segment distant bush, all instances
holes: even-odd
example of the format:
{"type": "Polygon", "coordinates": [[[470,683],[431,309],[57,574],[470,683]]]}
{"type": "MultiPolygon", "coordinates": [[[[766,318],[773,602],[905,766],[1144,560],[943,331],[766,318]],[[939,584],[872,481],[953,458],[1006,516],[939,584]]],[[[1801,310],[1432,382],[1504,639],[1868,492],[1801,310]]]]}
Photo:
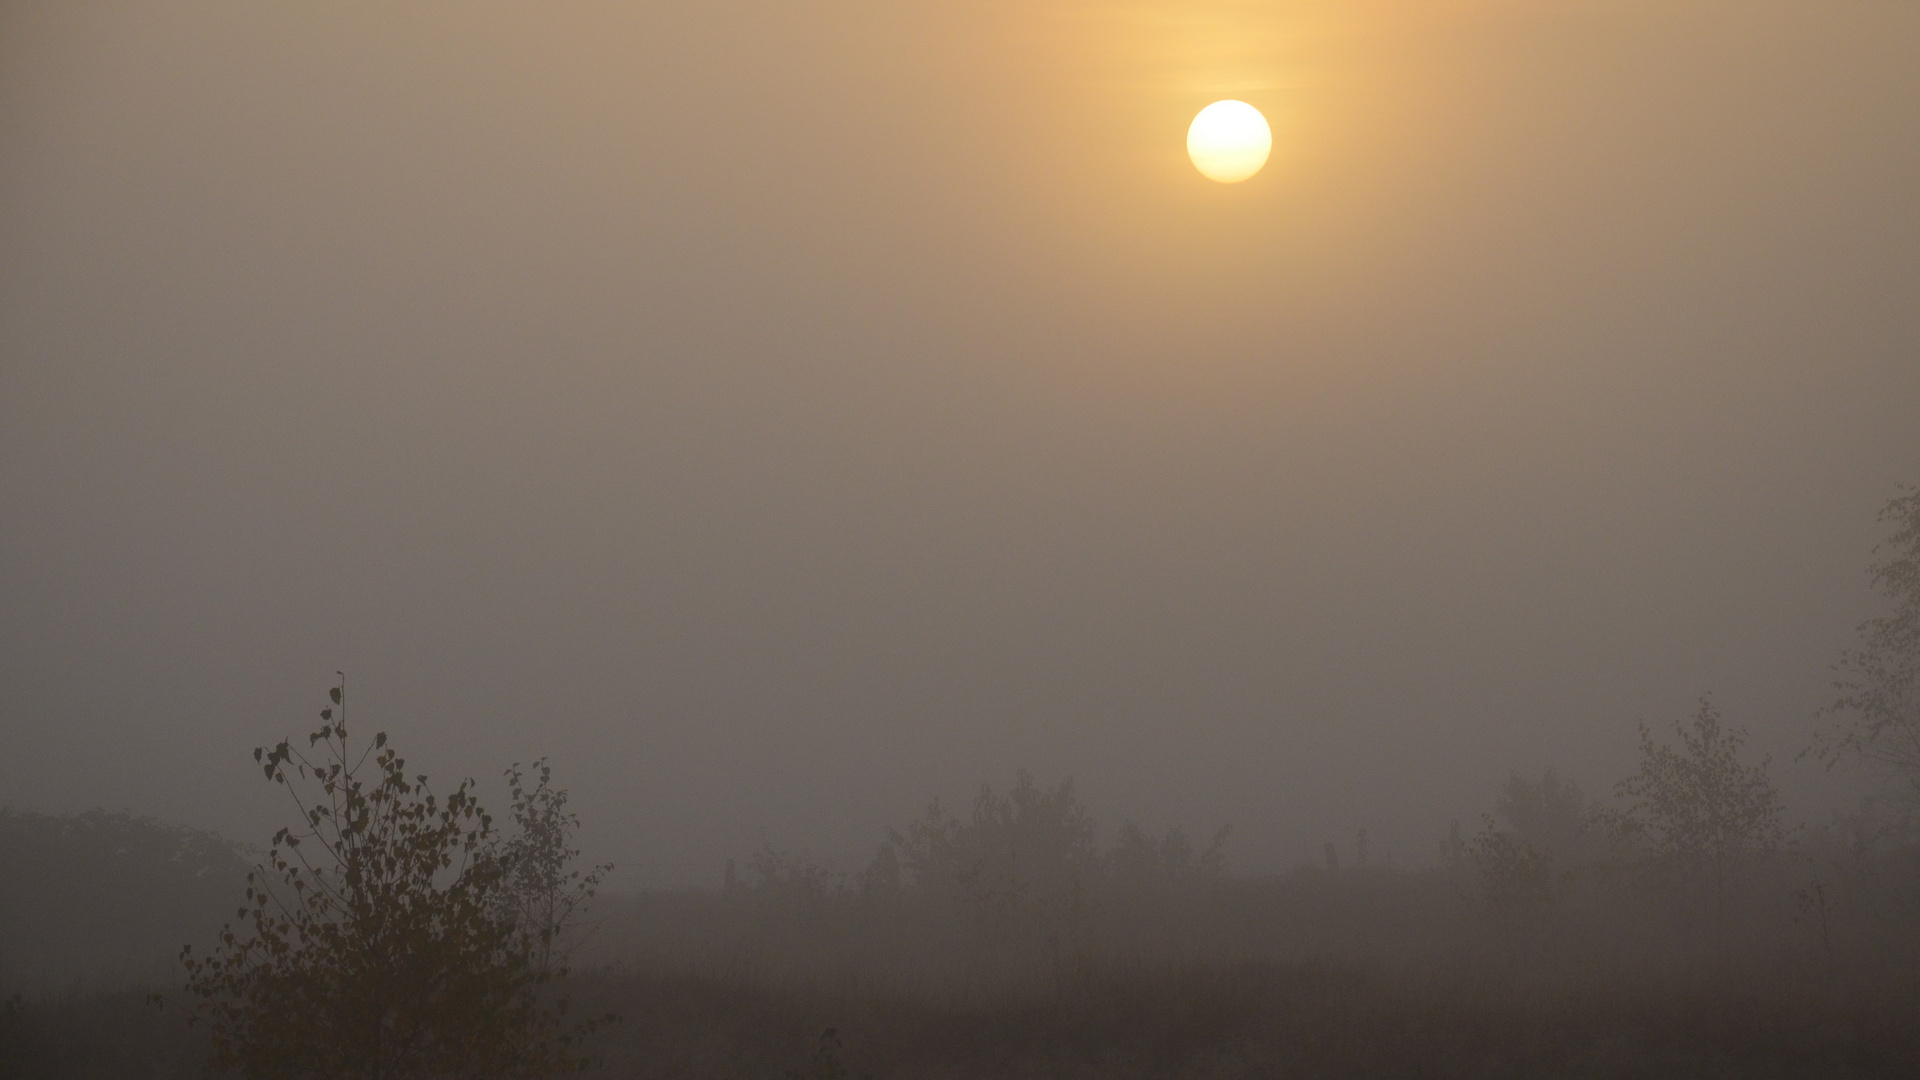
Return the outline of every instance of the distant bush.
{"type": "Polygon", "coordinates": [[[1514,771],[1503,786],[1491,814],[1483,815],[1484,826],[1470,841],[1461,837],[1457,821],[1441,847],[1443,868],[1480,900],[1486,913],[1495,918],[1510,945],[1526,945],[1574,888],[1578,874],[1602,858],[1606,849],[1595,823],[1595,812],[1577,785],[1560,780],[1551,768],[1536,782],[1514,771]]]}
{"type": "Polygon", "coordinates": [[[1786,839],[1781,799],[1769,776],[1767,759],[1750,764],[1743,759],[1745,732],[1725,726],[1710,701],[1703,699],[1690,723],[1673,725],[1678,745],[1657,743],[1648,727],[1640,725],[1641,766],[1635,774],[1617,783],[1616,792],[1627,804],[1607,817],[1628,852],[1668,885],[1718,906],[1726,899],[1735,876],[1755,862],[1780,850],[1786,839]]]}
{"type": "Polygon", "coordinates": [[[208,832],[160,823],[152,818],[95,810],[70,817],[0,810],[0,989],[37,991],[74,986],[108,987],[172,979],[175,957],[182,941],[211,942],[245,882],[250,863],[240,846],[208,832]]]}
{"type": "Polygon", "coordinates": [[[1222,826],[1204,848],[1196,849],[1182,829],[1172,826],[1156,841],[1132,821],[1123,821],[1114,843],[1103,859],[1109,883],[1122,893],[1135,894],[1158,891],[1192,882],[1220,878],[1225,872],[1225,843],[1232,826],[1222,826]]]}
{"type": "Polygon", "coordinates": [[[1171,828],[1156,839],[1131,820],[1120,824],[1114,844],[1104,853],[1096,846],[1094,821],[1080,801],[1070,778],[1049,789],[1040,786],[1023,770],[1004,795],[983,784],[966,819],[948,814],[937,801],[902,833],[894,832],[859,879],[866,893],[895,894],[904,889],[921,900],[986,913],[1050,922],[1076,917],[1111,896],[1136,897],[1195,882],[1220,878],[1225,872],[1224,844],[1231,827],[1220,828],[1203,848],[1197,848],[1181,828],[1171,828]]]}

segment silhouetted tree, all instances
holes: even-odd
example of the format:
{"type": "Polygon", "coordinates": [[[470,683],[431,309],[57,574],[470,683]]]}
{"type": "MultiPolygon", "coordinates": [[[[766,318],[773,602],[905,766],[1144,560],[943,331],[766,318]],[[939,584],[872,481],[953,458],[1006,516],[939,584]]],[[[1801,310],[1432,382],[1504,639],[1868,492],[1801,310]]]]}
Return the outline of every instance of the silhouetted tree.
{"type": "Polygon", "coordinates": [[[1691,724],[1674,724],[1680,747],[1658,744],[1645,724],[1639,726],[1641,763],[1639,771],[1616,785],[1616,794],[1630,801],[1625,809],[1608,816],[1621,838],[1640,849],[1658,870],[1683,887],[1708,889],[1719,900],[1733,872],[1743,863],[1775,852],[1785,842],[1781,801],[1767,773],[1768,760],[1750,766],[1740,761],[1745,733],[1724,727],[1711,702],[1703,698],[1691,724]]]}
{"type": "Polygon", "coordinates": [[[1170,828],[1157,842],[1132,821],[1123,821],[1114,843],[1105,856],[1107,874],[1112,883],[1122,890],[1135,892],[1163,888],[1185,882],[1222,876],[1225,871],[1224,843],[1231,830],[1230,826],[1219,829],[1205,848],[1197,850],[1181,828],[1170,828]]]}
{"type": "Polygon", "coordinates": [[[894,837],[914,886],[937,896],[956,897],[986,910],[1062,913],[1077,910],[1102,870],[1093,839],[1093,824],[1078,801],[1070,779],[1050,791],[1037,787],[1029,773],[1021,770],[1013,788],[1003,797],[984,784],[975,800],[971,818],[964,822],[947,815],[936,802],[922,819],[911,824],[905,837],[894,837]]]}
{"type": "Polygon", "coordinates": [[[1878,517],[1891,525],[1891,534],[1874,550],[1887,556],[1869,569],[1875,589],[1894,604],[1892,612],[1859,625],[1859,642],[1835,664],[1837,698],[1819,713],[1825,724],[1809,751],[1831,764],[1843,756],[1858,756],[1882,765],[1902,779],[1910,794],[1920,799],[1920,488],[1889,502],[1878,517]]]}
{"type": "Polygon", "coordinates": [[[1456,820],[1441,847],[1442,860],[1458,886],[1473,888],[1514,944],[1525,948],[1534,932],[1570,892],[1573,878],[1580,868],[1598,859],[1604,846],[1595,841],[1592,810],[1576,785],[1562,781],[1549,768],[1537,782],[1512,771],[1502,787],[1491,814],[1483,815],[1483,828],[1469,841],[1463,839],[1456,820]]]}
{"type": "Polygon", "coordinates": [[[873,859],[860,875],[859,882],[862,893],[871,896],[893,896],[899,893],[903,884],[902,870],[896,844],[890,840],[880,844],[873,859]]]}
{"type": "Polygon", "coordinates": [[[1518,840],[1550,858],[1564,872],[1602,857],[1604,848],[1593,828],[1595,811],[1577,785],[1559,779],[1553,769],[1547,769],[1539,781],[1531,781],[1516,771],[1510,774],[1493,809],[1493,817],[1504,822],[1518,840]]]}
{"type": "Polygon", "coordinates": [[[747,861],[749,890],[762,896],[782,896],[790,898],[820,898],[849,887],[845,875],[837,875],[828,867],[806,857],[765,842],[747,861]]]}
{"type": "Polygon", "coordinates": [[[569,794],[551,784],[551,767],[542,759],[533,763],[531,776],[516,763],[506,771],[512,803],[511,816],[516,829],[499,845],[506,876],[500,895],[502,913],[532,938],[536,968],[551,972],[568,961],[573,943],[569,933],[613,864],[601,864],[583,872],[572,867],[580,852],[571,839],[580,826],[577,815],[567,809],[569,794]]]}
{"type": "Polygon", "coordinates": [[[298,1078],[534,1077],[582,1069],[574,1040],[592,1026],[563,1027],[564,1003],[549,1005],[542,992],[552,975],[537,965],[539,938],[505,913],[514,867],[467,780],[442,800],[431,792],[424,774],[410,777],[383,732],[362,748],[349,744],[343,689],[336,687],[305,752],[286,743],[254,752],[268,780],[287,786],[302,822],[275,834],[267,866],[251,875],[239,927],[223,930],[221,945],[209,956],[183,955],[200,1018],[212,1025],[213,1065],[251,1077],[298,1078]]]}
{"type": "Polygon", "coordinates": [[[1124,889],[1145,889],[1158,885],[1162,878],[1162,855],[1158,845],[1135,823],[1129,820],[1121,824],[1114,843],[1106,857],[1108,871],[1115,883],[1124,889]]]}
{"type": "Polygon", "coordinates": [[[1531,930],[1553,907],[1559,898],[1551,856],[1514,831],[1498,829],[1491,818],[1486,818],[1484,827],[1465,849],[1479,877],[1482,899],[1488,909],[1506,928],[1524,933],[1531,930]]]}

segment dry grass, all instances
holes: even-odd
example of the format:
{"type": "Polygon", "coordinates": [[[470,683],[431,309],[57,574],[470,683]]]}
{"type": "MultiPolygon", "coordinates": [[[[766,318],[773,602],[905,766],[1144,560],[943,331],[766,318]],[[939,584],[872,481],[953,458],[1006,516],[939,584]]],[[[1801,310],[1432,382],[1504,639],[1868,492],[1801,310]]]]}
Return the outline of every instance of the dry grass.
{"type": "Polygon", "coordinates": [[[583,1003],[615,1010],[626,1020],[601,1046],[605,1073],[625,1077],[778,1077],[807,1061],[823,1028],[836,1028],[850,1075],[881,1078],[1010,1077],[1758,1077],[1909,1076],[1920,1059],[1920,994],[1913,983],[1839,981],[1807,971],[1744,969],[1548,985],[1529,979],[1442,972],[1412,979],[1346,963],[1307,962],[1287,964],[1074,965],[1050,985],[928,997],[850,983],[773,985],[738,979],[640,975],[594,976],[577,986],[583,1003]]]}
{"type": "MultiPolygon", "coordinates": [[[[1892,887],[1838,894],[1836,915],[1816,925],[1793,901],[1792,876],[1766,881],[1709,920],[1629,887],[1595,884],[1523,932],[1476,909],[1435,874],[1306,874],[1149,897],[1108,897],[1070,921],[994,917],[860,896],[655,895],[603,907],[595,969],[569,981],[576,1008],[623,1018],[596,1046],[603,1077],[757,1080],[940,1080],[965,1077],[1475,1077],[1908,1077],[1920,1062],[1920,944],[1910,908],[1873,899],[1913,896],[1909,874],[1892,887]],[[840,1048],[819,1057],[821,1032],[835,1028],[840,1048]]],[[[0,1077],[165,1078],[200,1076],[206,1045],[183,1025],[179,1004],[158,1012],[132,991],[37,998],[0,1015],[0,1077]]]]}
{"type": "MultiPolygon", "coordinates": [[[[576,1007],[615,1011],[623,1020],[598,1042],[599,1076],[642,1078],[783,1078],[799,1070],[830,1080],[814,1058],[823,1029],[837,1029],[843,1076],[896,1080],[973,1077],[1832,1077],[1911,1076],[1920,1053],[1920,980],[1890,972],[1848,975],[1802,966],[1706,965],[1569,981],[1463,965],[1415,974],[1332,960],[1283,963],[1065,963],[1044,980],[985,988],[909,989],[861,981],[608,971],[576,977],[571,988],[576,1007]]],[[[181,1078],[199,1075],[205,1044],[182,1024],[178,1009],[154,1010],[138,992],[45,999],[15,1008],[0,1029],[0,1077],[181,1078]]]]}

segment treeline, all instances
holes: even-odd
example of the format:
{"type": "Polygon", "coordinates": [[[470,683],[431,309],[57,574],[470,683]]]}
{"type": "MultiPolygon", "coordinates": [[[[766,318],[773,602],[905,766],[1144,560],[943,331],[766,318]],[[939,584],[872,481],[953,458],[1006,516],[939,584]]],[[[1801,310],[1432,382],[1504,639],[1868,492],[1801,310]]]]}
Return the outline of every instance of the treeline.
{"type": "Polygon", "coordinates": [[[254,859],[244,848],[219,836],[126,813],[89,812],[71,816],[55,816],[0,809],[0,991],[11,992],[167,984],[178,981],[177,957],[183,944],[211,945],[242,893],[254,859]]]}
{"type": "Polygon", "coordinates": [[[729,859],[722,891],[821,896],[851,890],[870,896],[894,896],[909,890],[938,905],[1068,913],[1104,890],[1138,891],[1224,876],[1226,868],[1224,845],[1232,827],[1221,827],[1199,848],[1176,826],[1155,838],[1131,820],[1122,822],[1112,847],[1102,852],[1095,843],[1095,821],[1079,801],[1071,778],[1047,790],[1023,770],[1003,795],[983,783],[967,817],[951,814],[937,801],[903,831],[891,831],[863,871],[849,877],[768,844],[748,859],[744,876],[729,859]]]}
{"type": "Polygon", "coordinates": [[[129,815],[0,815],[5,978],[111,969],[170,989],[155,1000],[202,1023],[193,1038],[165,1021],[128,1022],[129,995],[11,997],[0,1004],[0,1075],[197,1075],[205,1065],[250,1076],[547,1076],[606,1067],[628,1075],[771,1075],[845,1077],[862,1057],[890,1076],[1018,1072],[1053,1075],[1745,1075],[1790,1060],[1786,1075],[1907,1075],[1920,1042],[1920,648],[1920,491],[1887,507],[1893,533],[1872,573],[1893,611],[1863,624],[1808,753],[1882,769],[1889,797],[1820,827],[1790,827],[1768,768],[1708,700],[1677,724],[1640,730],[1638,767],[1596,798],[1554,774],[1509,777],[1476,827],[1444,829],[1437,866],[1403,870],[1326,861],[1274,878],[1229,875],[1223,828],[1200,840],[1123,823],[1105,848],[1070,780],[1046,788],[1024,772],[1003,792],[984,785],[964,815],[935,805],[886,837],[862,870],[842,875],[769,846],[728,870],[723,888],[603,900],[594,895],[603,868],[576,867],[575,816],[544,765],[507,771],[512,802],[498,824],[466,782],[436,790],[379,735],[349,744],[341,685],[306,742],[256,750],[265,778],[289,792],[295,820],[261,853],[129,815]],[[147,950],[214,935],[211,948],[187,948],[183,973],[147,950]],[[843,1048],[838,1024],[860,1025],[843,1048]]]}
{"type": "Polygon", "coordinates": [[[880,972],[897,978],[1017,981],[1074,956],[1262,958],[1336,955],[1397,962],[1514,964],[1577,975],[1600,965],[1689,963],[1704,955],[1753,961],[1816,957],[1828,965],[1915,966],[1920,957],[1920,497],[1920,490],[1892,501],[1881,514],[1891,530],[1870,573],[1892,610],[1865,623],[1836,667],[1838,694],[1808,734],[1807,755],[1881,770],[1887,795],[1823,826],[1791,826],[1765,760],[1748,752],[1745,733],[1703,699],[1690,717],[1659,730],[1639,727],[1639,767],[1596,800],[1550,771],[1536,780],[1513,775],[1474,829],[1447,828],[1436,870],[1341,872],[1331,844],[1323,866],[1268,880],[1233,879],[1225,873],[1224,829],[1199,846],[1176,829],[1156,838],[1125,822],[1111,848],[1098,850],[1092,819],[1068,781],[1045,789],[1024,773],[1004,795],[983,786],[968,815],[950,815],[939,805],[887,837],[865,869],[842,875],[770,846],[728,870],[722,896],[655,896],[604,907],[597,955],[713,969],[880,972]]]}
{"type": "Polygon", "coordinates": [[[1829,971],[1920,970],[1920,837],[1897,816],[1863,812],[1814,828],[1789,828],[1764,763],[1743,753],[1741,737],[1706,703],[1665,742],[1643,731],[1641,768],[1616,786],[1615,799],[1598,801],[1555,774],[1509,777],[1472,833],[1454,824],[1439,843],[1437,865],[1395,870],[1379,865],[1310,864],[1272,878],[1227,874],[1224,828],[1200,846],[1175,829],[1154,838],[1128,822],[1105,850],[1095,844],[1094,819],[1068,782],[1044,788],[1023,773],[1005,794],[984,787],[966,817],[935,807],[905,829],[892,832],[865,869],[842,874],[768,846],[731,871],[722,890],[669,892],[606,900],[595,913],[592,960],[711,975],[872,978],[926,989],[1047,984],[1079,962],[1337,960],[1381,964],[1399,972],[1474,967],[1576,982],[1603,968],[1657,969],[1700,962],[1819,964],[1829,971]]]}

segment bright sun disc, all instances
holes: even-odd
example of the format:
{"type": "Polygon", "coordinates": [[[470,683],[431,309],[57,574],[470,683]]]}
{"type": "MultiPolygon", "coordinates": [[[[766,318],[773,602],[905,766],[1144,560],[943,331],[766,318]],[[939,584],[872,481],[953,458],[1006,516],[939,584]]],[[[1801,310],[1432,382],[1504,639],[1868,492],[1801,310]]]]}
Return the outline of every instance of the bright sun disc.
{"type": "Polygon", "coordinates": [[[1194,166],[1207,178],[1223,183],[1233,183],[1245,180],[1259,172],[1269,158],[1272,142],[1270,129],[1263,115],[1251,105],[1235,100],[1222,100],[1207,106],[1194,118],[1188,133],[1187,147],[1194,166]]]}

